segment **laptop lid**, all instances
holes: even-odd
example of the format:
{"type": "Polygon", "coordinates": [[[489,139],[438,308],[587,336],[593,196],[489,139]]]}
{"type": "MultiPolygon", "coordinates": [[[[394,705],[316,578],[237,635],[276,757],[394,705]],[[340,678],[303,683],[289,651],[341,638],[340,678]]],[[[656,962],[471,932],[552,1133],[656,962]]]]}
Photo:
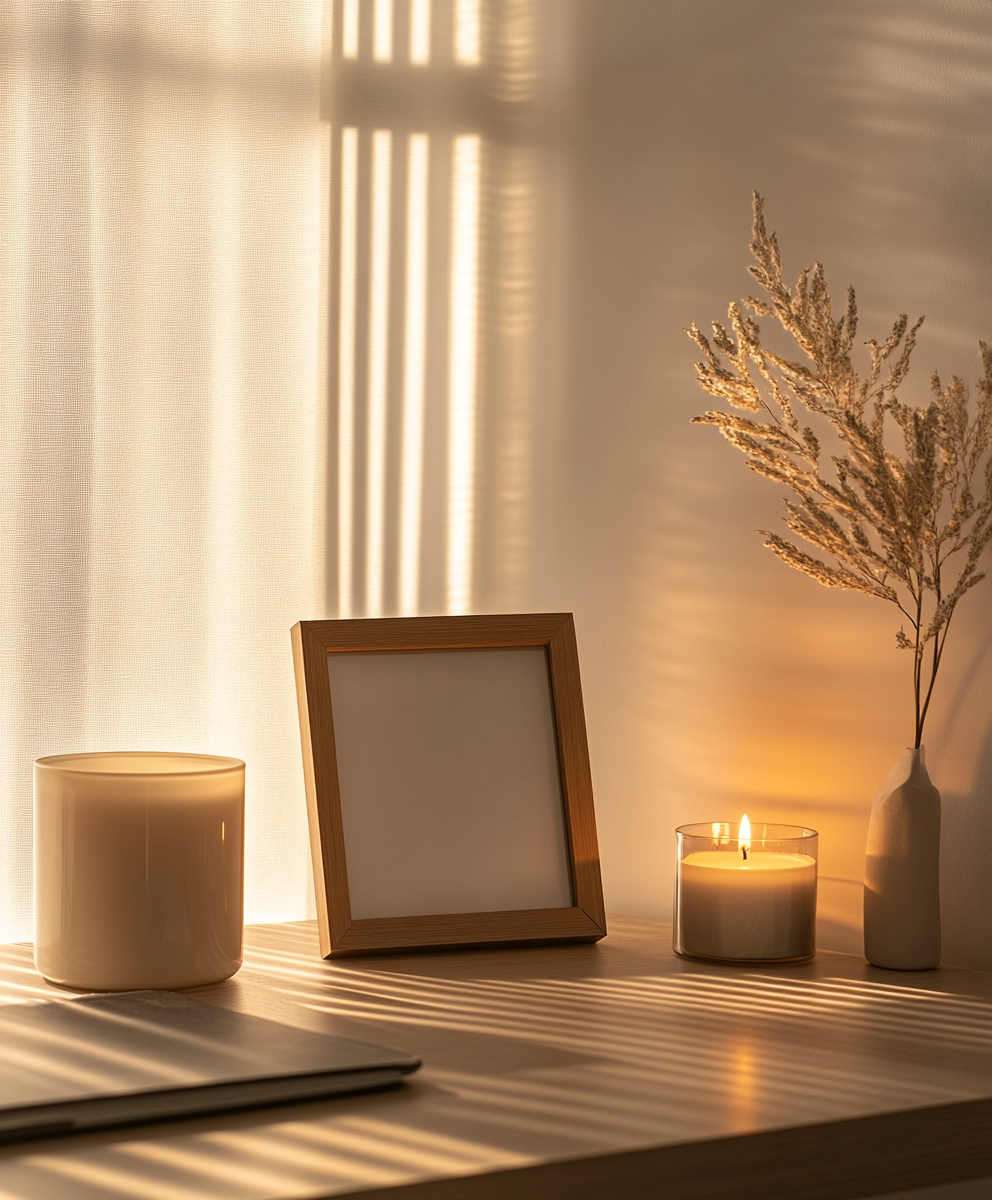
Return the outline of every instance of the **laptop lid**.
{"type": "Polygon", "coordinates": [[[0,1142],[122,1124],[309,1099],[388,1086],[419,1067],[419,1058],[377,1046],[294,1028],[273,1021],[235,1012],[170,991],[138,991],[0,1007],[0,1142]]]}

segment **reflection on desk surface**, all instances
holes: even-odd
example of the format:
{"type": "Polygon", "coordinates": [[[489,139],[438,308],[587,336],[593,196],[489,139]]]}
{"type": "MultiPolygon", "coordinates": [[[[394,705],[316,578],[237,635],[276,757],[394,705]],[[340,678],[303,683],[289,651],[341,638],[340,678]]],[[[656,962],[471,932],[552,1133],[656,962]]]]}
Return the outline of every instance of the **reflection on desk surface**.
{"type": "MultiPolygon", "coordinates": [[[[824,952],[809,964],[761,969],[722,967],[679,959],[671,953],[668,927],[647,920],[612,918],[609,937],[599,944],[322,961],[313,923],[248,927],[245,968],[231,980],[192,992],[201,999],[317,1031],[393,1045],[424,1057],[424,1072],[397,1092],[35,1146],[0,1156],[0,1197],[139,1196],[162,1200],[196,1197],[294,1197],[342,1193],[455,1174],[464,1175],[536,1162],[910,1109],[992,1095],[992,976],[955,969],[916,973],[881,972],[855,957],[824,952]]],[[[33,971],[28,946],[0,950],[0,1002],[31,1001],[53,993],[33,971]]]]}

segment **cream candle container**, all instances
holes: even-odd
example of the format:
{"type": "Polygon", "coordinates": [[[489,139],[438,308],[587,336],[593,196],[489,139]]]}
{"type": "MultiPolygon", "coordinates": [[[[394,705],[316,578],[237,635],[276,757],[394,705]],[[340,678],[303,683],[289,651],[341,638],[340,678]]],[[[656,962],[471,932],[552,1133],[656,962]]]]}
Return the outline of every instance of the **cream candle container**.
{"type": "Polygon", "coordinates": [[[195,754],[127,752],[60,755],[37,760],[34,770],[35,964],[48,981],[78,990],[119,990],[192,987],[225,979],[238,970],[242,962],[243,895],[244,763],[238,759],[195,754]]]}
{"type": "Polygon", "coordinates": [[[686,825],[676,830],[677,854],[673,941],[675,952],[686,956],[741,963],[801,961],[815,954],[815,936],[818,833],[808,828],[774,824],[745,825],[746,818],[738,825],[722,823],[686,825]]]}

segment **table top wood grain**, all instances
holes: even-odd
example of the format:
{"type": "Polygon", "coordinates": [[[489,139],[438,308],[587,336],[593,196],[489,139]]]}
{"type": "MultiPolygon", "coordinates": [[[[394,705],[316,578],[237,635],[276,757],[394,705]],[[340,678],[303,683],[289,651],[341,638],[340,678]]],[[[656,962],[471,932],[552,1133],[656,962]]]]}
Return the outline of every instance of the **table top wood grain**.
{"type": "MultiPolygon", "coordinates": [[[[666,1196],[666,1200],[794,1200],[839,1200],[992,1175],[992,975],[951,968],[915,973],[880,971],[854,956],[821,951],[812,962],[783,967],[726,967],[678,958],[671,950],[670,927],[650,920],[613,917],[608,938],[596,944],[423,954],[329,961],[320,959],[315,922],[247,927],[245,967],[232,980],[190,992],[204,1000],[305,1028],[384,1044],[421,1055],[426,1066],[397,1089],[317,1103],[56,1140],[0,1149],[0,1200],[137,1197],[147,1200],[275,1200],[352,1195],[448,1200],[666,1196]]],[[[0,1003],[59,995],[34,972],[30,946],[0,946],[0,1003]]]]}

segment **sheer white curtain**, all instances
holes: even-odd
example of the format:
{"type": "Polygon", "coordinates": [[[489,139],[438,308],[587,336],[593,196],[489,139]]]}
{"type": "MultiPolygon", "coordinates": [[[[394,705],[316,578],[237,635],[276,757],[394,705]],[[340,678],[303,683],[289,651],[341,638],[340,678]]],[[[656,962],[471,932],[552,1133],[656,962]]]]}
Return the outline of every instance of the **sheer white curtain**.
{"type": "Polygon", "coordinates": [[[555,343],[557,223],[559,74],[552,70],[561,5],[528,0],[10,0],[0,3],[0,434],[0,940],[31,935],[31,761],[41,755],[85,749],[186,749],[237,755],[248,762],[247,920],[297,919],[312,911],[304,798],[288,630],[299,618],[532,609],[531,564],[542,559],[537,497],[551,473],[536,469],[554,377],[536,347],[555,343]]]}
{"type": "Polygon", "coordinates": [[[319,113],[321,0],[260,0],[5,2],[0,9],[0,378],[3,414],[0,501],[0,940],[31,936],[31,762],[42,754],[110,748],[185,749],[242,756],[248,763],[247,918],[276,920],[307,915],[310,884],[288,629],[300,617],[324,616],[325,507],[321,232],[326,134],[319,113]]]}

